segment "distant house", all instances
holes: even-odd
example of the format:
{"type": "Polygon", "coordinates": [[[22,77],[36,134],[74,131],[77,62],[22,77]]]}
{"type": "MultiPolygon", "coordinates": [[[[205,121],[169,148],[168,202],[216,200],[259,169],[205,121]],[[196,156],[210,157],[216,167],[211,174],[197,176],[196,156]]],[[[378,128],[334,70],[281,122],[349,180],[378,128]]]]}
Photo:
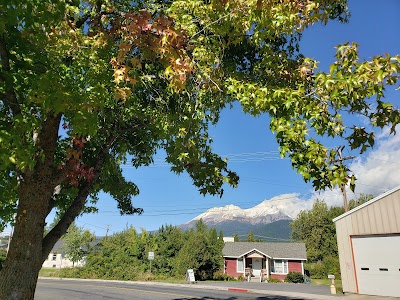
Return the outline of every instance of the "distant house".
{"type": "Polygon", "coordinates": [[[336,228],[343,292],[383,296],[400,297],[400,186],[399,186],[339,216],[333,220],[335,222],[336,228]]]}
{"type": "Polygon", "coordinates": [[[225,274],[235,277],[245,276],[245,271],[250,269],[253,276],[259,279],[262,272],[266,275],[266,279],[272,278],[284,280],[289,272],[298,272],[304,274],[304,263],[306,260],[306,249],[304,243],[298,243],[270,242],[266,243],[256,242],[226,242],[223,250],[223,254],[225,265],[225,274]]]}
{"type": "Polygon", "coordinates": [[[8,246],[8,243],[3,241],[0,241],[0,250],[2,250],[6,251],[8,246]]]}
{"type": "MultiPolygon", "coordinates": [[[[42,267],[47,268],[67,268],[75,266],[83,266],[86,262],[85,258],[79,261],[74,263],[66,257],[65,252],[63,248],[64,242],[63,240],[58,240],[60,241],[57,241],[50,253],[48,257],[44,262],[42,266],[42,267]]],[[[100,239],[96,238],[97,239],[93,242],[89,243],[89,245],[93,247],[99,243],[100,239]]]]}

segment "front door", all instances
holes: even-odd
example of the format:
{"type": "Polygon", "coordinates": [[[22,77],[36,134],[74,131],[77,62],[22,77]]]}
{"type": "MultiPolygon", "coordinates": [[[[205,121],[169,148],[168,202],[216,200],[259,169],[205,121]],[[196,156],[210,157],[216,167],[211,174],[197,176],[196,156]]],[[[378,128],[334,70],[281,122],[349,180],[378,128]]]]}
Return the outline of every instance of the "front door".
{"type": "Polygon", "coordinates": [[[262,259],[260,258],[252,258],[252,263],[253,275],[259,277],[261,273],[262,265],[262,259]]]}

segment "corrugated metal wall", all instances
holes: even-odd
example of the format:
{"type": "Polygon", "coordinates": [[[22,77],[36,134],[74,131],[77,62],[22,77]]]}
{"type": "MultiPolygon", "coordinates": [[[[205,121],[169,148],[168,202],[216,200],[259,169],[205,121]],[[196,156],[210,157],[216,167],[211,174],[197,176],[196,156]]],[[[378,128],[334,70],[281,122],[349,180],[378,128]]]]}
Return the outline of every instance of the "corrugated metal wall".
{"type": "Polygon", "coordinates": [[[344,292],[357,293],[357,288],[354,267],[351,240],[351,236],[364,235],[372,235],[400,233],[400,188],[376,201],[371,200],[372,203],[336,221],[336,226],[338,246],[342,279],[343,289],[344,292]]]}

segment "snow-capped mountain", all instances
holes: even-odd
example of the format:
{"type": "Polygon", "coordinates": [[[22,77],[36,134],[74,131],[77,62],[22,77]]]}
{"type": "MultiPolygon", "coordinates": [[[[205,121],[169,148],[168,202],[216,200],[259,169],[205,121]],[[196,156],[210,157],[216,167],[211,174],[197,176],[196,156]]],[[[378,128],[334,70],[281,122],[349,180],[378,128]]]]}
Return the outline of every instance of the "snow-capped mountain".
{"type": "Polygon", "coordinates": [[[200,219],[201,219],[208,225],[215,225],[221,223],[235,221],[252,224],[266,224],[281,220],[289,220],[294,219],[301,210],[306,208],[303,200],[299,199],[296,194],[285,194],[264,201],[261,203],[251,208],[243,209],[234,205],[229,205],[222,207],[218,207],[212,208],[192,219],[189,223],[193,223],[200,219]]]}

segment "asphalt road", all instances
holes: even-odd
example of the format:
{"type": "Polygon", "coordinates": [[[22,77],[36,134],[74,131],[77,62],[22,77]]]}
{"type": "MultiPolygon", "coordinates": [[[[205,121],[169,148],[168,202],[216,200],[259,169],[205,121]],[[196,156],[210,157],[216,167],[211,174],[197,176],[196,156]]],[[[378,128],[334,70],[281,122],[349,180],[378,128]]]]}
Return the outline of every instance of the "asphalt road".
{"type": "Polygon", "coordinates": [[[100,299],[123,300],[155,300],[187,300],[191,299],[198,300],[301,300],[302,298],[295,297],[275,296],[266,296],[254,293],[243,293],[232,291],[216,290],[210,289],[173,286],[167,286],[153,285],[149,284],[145,285],[128,283],[113,282],[80,281],[58,280],[53,280],[39,279],[35,296],[35,300],[60,300],[81,299],[94,300],[100,299]]]}

